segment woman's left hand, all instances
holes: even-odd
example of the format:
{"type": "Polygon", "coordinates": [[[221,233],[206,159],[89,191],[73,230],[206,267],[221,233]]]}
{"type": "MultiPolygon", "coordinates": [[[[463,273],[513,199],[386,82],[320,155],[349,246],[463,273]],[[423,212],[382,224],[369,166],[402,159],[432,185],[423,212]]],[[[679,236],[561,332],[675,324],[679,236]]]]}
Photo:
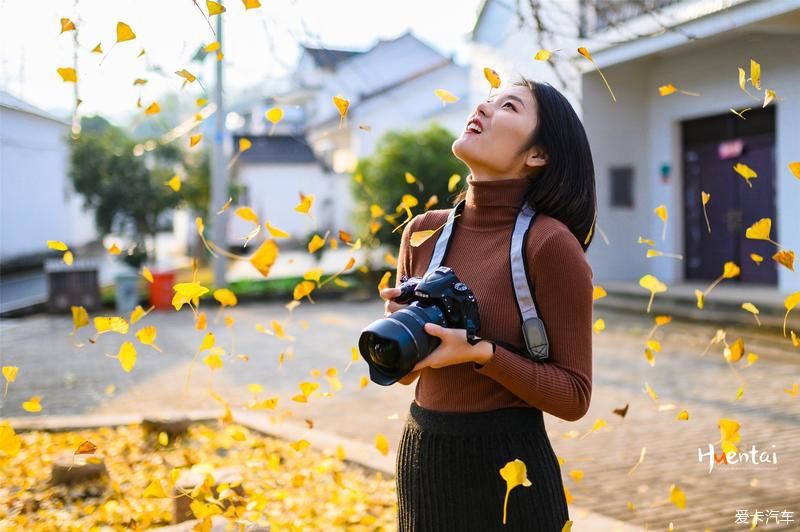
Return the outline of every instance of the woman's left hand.
{"type": "Polygon", "coordinates": [[[457,329],[447,328],[431,323],[427,323],[424,329],[427,334],[440,338],[441,344],[414,367],[412,371],[417,371],[427,367],[438,368],[470,362],[483,364],[487,362],[486,355],[491,352],[490,346],[485,342],[480,342],[474,345],[467,342],[466,329],[457,329]]]}

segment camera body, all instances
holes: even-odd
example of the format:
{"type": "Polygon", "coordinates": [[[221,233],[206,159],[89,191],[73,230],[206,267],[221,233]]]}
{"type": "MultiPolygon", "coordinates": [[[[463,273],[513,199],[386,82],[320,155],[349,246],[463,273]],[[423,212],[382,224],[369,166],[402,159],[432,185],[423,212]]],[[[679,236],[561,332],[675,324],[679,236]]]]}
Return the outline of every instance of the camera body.
{"type": "Polygon", "coordinates": [[[377,320],[364,329],[359,340],[359,352],[369,365],[371,380],[382,385],[390,385],[409,373],[418,362],[430,354],[441,342],[439,338],[428,334],[424,331],[424,325],[430,322],[448,328],[465,329],[475,334],[481,328],[476,298],[467,285],[460,281],[451,268],[444,266],[439,266],[422,277],[403,277],[399,286],[401,293],[394,299],[395,303],[409,305],[385,318],[377,320]]]}

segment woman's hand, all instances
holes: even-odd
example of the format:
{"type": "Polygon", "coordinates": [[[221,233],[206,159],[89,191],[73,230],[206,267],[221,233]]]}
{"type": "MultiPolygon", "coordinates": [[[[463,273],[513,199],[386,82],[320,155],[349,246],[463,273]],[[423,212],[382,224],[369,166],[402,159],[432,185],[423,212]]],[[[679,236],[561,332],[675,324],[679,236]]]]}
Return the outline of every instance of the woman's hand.
{"type": "Polygon", "coordinates": [[[380,297],[385,300],[385,308],[384,317],[387,317],[394,312],[400,309],[409,306],[393,302],[393,298],[399,296],[401,292],[400,288],[383,288],[380,292],[380,297]]]}
{"type": "Polygon", "coordinates": [[[487,363],[493,354],[492,345],[488,342],[479,342],[474,345],[467,342],[466,329],[457,329],[447,328],[431,323],[427,323],[424,329],[428,334],[440,338],[441,344],[413,368],[412,373],[427,367],[436,368],[471,362],[482,364],[487,363]]]}

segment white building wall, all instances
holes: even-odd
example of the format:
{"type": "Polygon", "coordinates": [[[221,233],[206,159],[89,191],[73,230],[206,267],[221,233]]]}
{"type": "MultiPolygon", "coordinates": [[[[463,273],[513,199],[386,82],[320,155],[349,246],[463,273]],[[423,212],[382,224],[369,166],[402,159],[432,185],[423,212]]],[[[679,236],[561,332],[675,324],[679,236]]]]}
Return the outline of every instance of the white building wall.
{"type": "MultiPolygon", "coordinates": [[[[347,216],[352,206],[352,200],[347,188],[349,176],[324,172],[317,164],[261,164],[247,163],[240,166],[237,173],[237,179],[248,187],[248,204],[257,214],[262,224],[262,232],[266,233],[263,225],[267,222],[295,237],[302,236],[313,230],[322,233],[330,229],[335,237],[340,229],[349,230],[347,216]],[[293,210],[300,201],[300,192],[306,195],[313,194],[314,200],[311,212],[313,218],[293,210]],[[325,208],[327,198],[329,207],[325,208]]],[[[228,242],[232,244],[241,243],[239,239],[249,233],[255,226],[233,214],[237,206],[233,204],[228,211],[228,242]]]]}
{"type": "Polygon", "coordinates": [[[68,125],[29,113],[0,106],[0,257],[5,261],[18,256],[46,251],[46,240],[61,240],[74,249],[96,238],[93,215],[82,210],[82,198],[73,191],[68,173],[69,167],[68,125]]]}
{"type": "MultiPolygon", "coordinates": [[[[584,75],[584,120],[592,147],[597,171],[599,223],[609,236],[612,245],[606,250],[602,242],[593,243],[589,253],[598,278],[613,280],[636,280],[646,273],[651,273],[668,284],[683,281],[683,262],[668,258],[638,259],[645,254],[643,247],[635,243],[637,232],[656,241],[656,249],[683,254],[682,163],[680,125],[684,120],[729,112],[729,108],[741,109],[761,105],[739,90],[737,68],[741,66],[748,72],[750,58],[756,59],[761,64],[762,86],[776,90],[779,98],[776,108],[776,216],[773,222],[773,239],[790,249],[800,250],[800,212],[796,205],[800,184],[787,167],[800,151],[800,129],[796,126],[800,112],[800,43],[789,36],[763,34],[698,47],[603,69],[619,101],[613,104],[604,85],[594,72],[584,75]],[[608,167],[628,161],[636,167],[636,209],[627,217],[608,209],[608,167]],[[700,98],[678,94],[660,98],[656,87],[670,82],[680,89],[701,93],[700,98]],[[652,211],[663,202],[669,213],[666,241],[661,241],[662,223],[652,211]],[[672,180],[666,184],[660,183],[659,168],[663,162],[672,165],[672,180]]],[[[779,290],[790,291],[800,290],[800,277],[785,268],[779,266],[779,290]]],[[[730,176],[720,176],[732,180],[741,178],[732,172],[730,176]]],[[[745,228],[756,220],[742,220],[745,228]]]]}

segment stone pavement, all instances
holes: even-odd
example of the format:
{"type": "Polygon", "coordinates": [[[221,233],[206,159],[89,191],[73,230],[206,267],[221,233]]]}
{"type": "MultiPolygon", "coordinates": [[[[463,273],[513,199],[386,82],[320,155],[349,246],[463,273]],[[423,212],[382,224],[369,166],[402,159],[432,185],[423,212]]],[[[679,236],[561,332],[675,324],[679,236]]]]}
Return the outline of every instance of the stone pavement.
{"type": "MultiPolygon", "coordinates": [[[[579,525],[583,509],[651,529],[667,529],[671,521],[676,530],[741,530],[746,526],[735,524],[737,510],[794,512],[794,524],[759,528],[790,530],[800,520],[800,400],[783,391],[798,382],[798,353],[784,338],[743,326],[728,331],[728,342],[742,335],[747,351],[761,355],[751,367],[727,368],[718,344],[702,356],[715,328],[690,322],[673,322],[655,333],[663,348],[652,367],[644,361],[644,342],[653,316],[622,314],[596,308],[595,315],[605,318],[607,329],[595,335],[592,406],[586,416],[574,424],[546,415],[547,429],[556,452],[563,460],[564,483],[572,495],[576,530],[610,530],[579,525]],[[698,449],[714,443],[719,453],[719,418],[731,418],[741,423],[739,449],[776,452],[778,464],[722,464],[709,473],[707,462],[698,462],[698,449]],[[686,494],[686,510],[681,510],[667,500],[673,483],[686,494]],[[644,460],[634,473],[627,473],[638,462],[642,448],[646,448],[644,460]],[[686,408],[690,420],[677,422],[675,415],[686,408]],[[645,392],[645,382],[659,395],[656,402],[645,392]],[[589,433],[598,418],[606,422],[605,428],[589,433]],[[612,412],[629,404],[625,419],[612,412]],[[745,387],[741,400],[736,400],[738,386],[745,387]]],[[[314,420],[314,432],[332,434],[371,447],[377,432],[385,434],[394,450],[415,386],[380,387],[371,383],[359,391],[359,379],[367,370],[361,359],[344,372],[361,328],[381,314],[381,303],[369,303],[327,302],[300,305],[291,316],[281,304],[240,305],[229,313],[236,319],[232,332],[215,320],[215,310],[208,309],[209,328],[217,333],[217,343],[231,353],[249,355],[249,361],[226,357],[224,369],[212,374],[197,356],[185,394],[190,364],[204,334],[194,329],[190,311],[146,316],[143,325],[156,325],[162,354],[137,343],[138,361],[132,373],[123,373],[117,361],[103,355],[116,353],[121,342],[119,335],[102,335],[95,346],[72,347],[70,318],[37,316],[14,321],[0,321],[0,365],[20,365],[19,375],[0,407],[1,417],[28,415],[19,406],[32,395],[42,395],[43,414],[159,412],[163,407],[192,410],[220,407],[208,394],[208,384],[235,408],[251,400],[246,384],[261,383],[266,391],[260,397],[279,396],[279,408],[274,412],[246,412],[247,416],[304,427],[303,419],[314,420]],[[336,367],[344,387],[332,397],[313,395],[307,405],[290,401],[301,380],[319,380],[322,392],[329,389],[323,374],[328,367],[336,367]],[[272,319],[281,320],[294,343],[256,331],[257,322],[268,327],[272,319]],[[117,391],[109,398],[103,390],[112,382],[117,391]],[[279,368],[279,353],[294,349],[279,368]],[[320,369],[324,377],[312,379],[311,370],[320,369]]],[[[73,341],[87,342],[84,328],[73,341]]]]}

